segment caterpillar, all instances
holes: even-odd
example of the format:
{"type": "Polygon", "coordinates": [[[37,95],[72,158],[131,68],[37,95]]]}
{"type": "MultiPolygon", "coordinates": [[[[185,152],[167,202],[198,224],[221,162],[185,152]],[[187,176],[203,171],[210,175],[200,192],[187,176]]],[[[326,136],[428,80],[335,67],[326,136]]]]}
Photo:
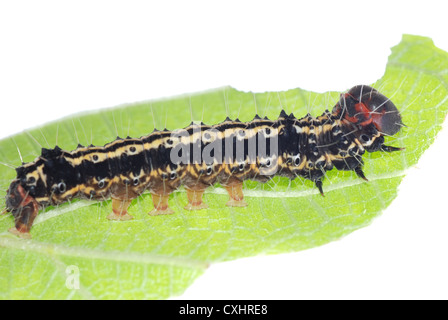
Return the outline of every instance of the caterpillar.
{"type": "Polygon", "coordinates": [[[101,147],[91,145],[87,147],[80,145],[70,153],[57,146],[53,149],[42,148],[41,155],[32,162],[24,163],[16,169],[17,177],[11,183],[7,191],[5,212],[11,212],[14,218],[15,226],[8,231],[23,238],[30,238],[30,230],[39,211],[48,206],[61,204],[75,198],[98,200],[112,199],[112,212],[106,217],[111,220],[128,220],[133,218],[127,211],[132,201],[146,191],[151,193],[154,209],[148,214],[159,215],[175,213],[168,205],[169,195],[183,184],[186,190],[188,202],[185,210],[200,210],[209,207],[203,201],[203,194],[207,187],[219,183],[227,190],[229,197],[227,206],[244,207],[243,181],[249,179],[265,183],[276,175],[293,179],[300,177],[313,181],[321,194],[324,195],[322,182],[325,172],[333,169],[354,171],[361,179],[368,180],[363,172],[363,153],[379,151],[392,152],[404,149],[384,145],[384,137],[396,134],[404,125],[398,110],[391,100],[372,87],[365,85],[357,85],[341,95],[331,112],[327,110],[320,116],[314,117],[309,114],[299,118],[282,110],[277,120],[270,120],[256,115],[252,121],[244,122],[227,118],[216,126],[192,122],[186,129],[157,131],[140,138],[119,138],[101,147]]]}

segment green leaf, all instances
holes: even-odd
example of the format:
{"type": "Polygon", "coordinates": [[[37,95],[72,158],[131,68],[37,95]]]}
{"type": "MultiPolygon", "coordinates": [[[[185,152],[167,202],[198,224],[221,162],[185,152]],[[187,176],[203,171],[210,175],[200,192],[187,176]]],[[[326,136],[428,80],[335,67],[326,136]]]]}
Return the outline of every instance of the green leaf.
{"type": "MultiPolygon", "coordinates": [[[[184,210],[186,195],[182,188],[171,197],[170,205],[177,213],[170,216],[149,216],[152,205],[148,195],[135,200],[129,211],[134,217],[133,221],[113,222],[106,219],[111,210],[110,200],[100,203],[80,201],[48,209],[39,215],[31,232],[32,240],[19,239],[6,231],[14,225],[12,215],[0,216],[0,298],[17,299],[29,298],[50,299],[70,299],[165,298],[182,293],[211,263],[258,255],[297,251],[321,245],[337,239],[371,223],[396,197],[397,189],[407,169],[416,164],[421,155],[433,141],[447,113],[448,105],[448,74],[439,71],[448,69],[448,54],[436,48],[430,39],[404,35],[402,42],[393,48],[384,76],[373,85],[393,100],[401,112],[406,127],[393,137],[387,138],[389,144],[407,149],[402,152],[365,154],[366,183],[351,172],[329,171],[324,182],[325,197],[321,197],[311,182],[298,179],[291,181],[279,177],[266,184],[245,182],[245,194],[249,206],[245,208],[229,208],[225,206],[227,195],[219,185],[209,189],[204,198],[210,209],[191,212],[184,210]],[[79,272],[79,289],[70,289],[72,271],[79,272]]],[[[283,92],[247,93],[227,87],[189,96],[142,103],[72,117],[0,141],[0,162],[16,166],[20,164],[16,144],[19,148],[25,162],[32,161],[40,152],[40,145],[51,146],[57,144],[67,150],[75,149],[78,143],[102,145],[115,139],[117,135],[139,137],[153,131],[153,123],[160,129],[166,127],[172,129],[185,127],[192,119],[211,124],[220,122],[228,115],[246,121],[253,119],[255,112],[276,119],[282,107],[298,116],[306,114],[320,115],[326,108],[331,109],[338,98],[338,91],[321,94],[298,89],[283,92]]],[[[10,167],[0,165],[1,189],[5,191],[16,173],[10,167]]]]}

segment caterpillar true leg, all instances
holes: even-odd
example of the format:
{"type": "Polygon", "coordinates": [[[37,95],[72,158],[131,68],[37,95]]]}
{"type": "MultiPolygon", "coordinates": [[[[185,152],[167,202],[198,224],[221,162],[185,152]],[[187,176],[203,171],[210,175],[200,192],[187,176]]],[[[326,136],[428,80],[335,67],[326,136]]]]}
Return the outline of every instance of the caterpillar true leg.
{"type": "Polygon", "coordinates": [[[321,179],[317,180],[316,179],[315,184],[319,191],[322,196],[324,196],[323,188],[323,184],[321,180],[319,180],[321,179]]]}
{"type": "Polygon", "coordinates": [[[405,149],[404,148],[400,148],[391,146],[382,145],[381,149],[379,150],[387,152],[401,151],[405,149]]]}
{"type": "Polygon", "coordinates": [[[366,177],[360,166],[356,167],[354,170],[355,172],[358,176],[359,177],[366,181],[369,181],[366,177]]]}

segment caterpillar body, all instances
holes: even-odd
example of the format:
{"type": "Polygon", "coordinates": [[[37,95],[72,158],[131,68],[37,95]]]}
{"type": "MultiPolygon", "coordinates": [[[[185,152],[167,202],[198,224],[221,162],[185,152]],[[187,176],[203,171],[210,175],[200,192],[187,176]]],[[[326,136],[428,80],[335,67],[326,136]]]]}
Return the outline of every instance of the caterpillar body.
{"type": "Polygon", "coordinates": [[[117,139],[103,147],[79,145],[75,151],[67,152],[57,146],[53,149],[42,149],[41,155],[32,162],[24,164],[16,169],[18,177],[10,183],[6,197],[6,212],[11,212],[15,220],[15,226],[8,231],[24,238],[29,238],[32,225],[39,211],[49,205],[58,205],[75,198],[102,200],[112,199],[112,212],[107,218],[114,220],[128,220],[132,218],[127,211],[131,201],[147,190],[151,193],[154,207],[150,215],[169,214],[174,212],[168,205],[169,195],[182,185],[186,188],[188,203],[185,208],[189,210],[196,210],[208,208],[202,198],[206,187],[219,183],[228,191],[229,199],[226,205],[237,207],[246,206],[243,193],[243,181],[248,179],[265,182],[277,175],[292,178],[301,177],[313,181],[323,196],[322,180],[326,171],[334,169],[355,171],[360,178],[367,180],[362,170],[363,164],[362,155],[366,152],[384,151],[389,152],[403,149],[384,145],[384,137],[396,134],[403,125],[400,113],[392,101],[372,87],[359,85],[342,94],[331,112],[327,110],[320,116],[314,118],[309,114],[299,119],[282,111],[277,121],[257,116],[250,122],[233,121],[228,118],[222,123],[210,125],[192,123],[183,130],[156,131],[140,138],[117,139]]]}

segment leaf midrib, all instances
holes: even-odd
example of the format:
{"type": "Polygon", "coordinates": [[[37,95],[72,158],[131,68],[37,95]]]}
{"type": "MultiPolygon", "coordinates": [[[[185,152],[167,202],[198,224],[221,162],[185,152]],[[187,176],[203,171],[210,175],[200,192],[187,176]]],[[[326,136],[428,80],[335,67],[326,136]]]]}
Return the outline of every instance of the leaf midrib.
{"type": "Polygon", "coordinates": [[[20,250],[52,256],[64,256],[88,259],[121,262],[132,262],[142,264],[175,266],[185,268],[200,269],[204,270],[208,268],[209,263],[189,258],[150,254],[135,252],[107,251],[77,247],[71,247],[40,242],[35,240],[26,240],[17,238],[7,233],[4,233],[0,235],[0,247],[17,250],[20,250]]]}

